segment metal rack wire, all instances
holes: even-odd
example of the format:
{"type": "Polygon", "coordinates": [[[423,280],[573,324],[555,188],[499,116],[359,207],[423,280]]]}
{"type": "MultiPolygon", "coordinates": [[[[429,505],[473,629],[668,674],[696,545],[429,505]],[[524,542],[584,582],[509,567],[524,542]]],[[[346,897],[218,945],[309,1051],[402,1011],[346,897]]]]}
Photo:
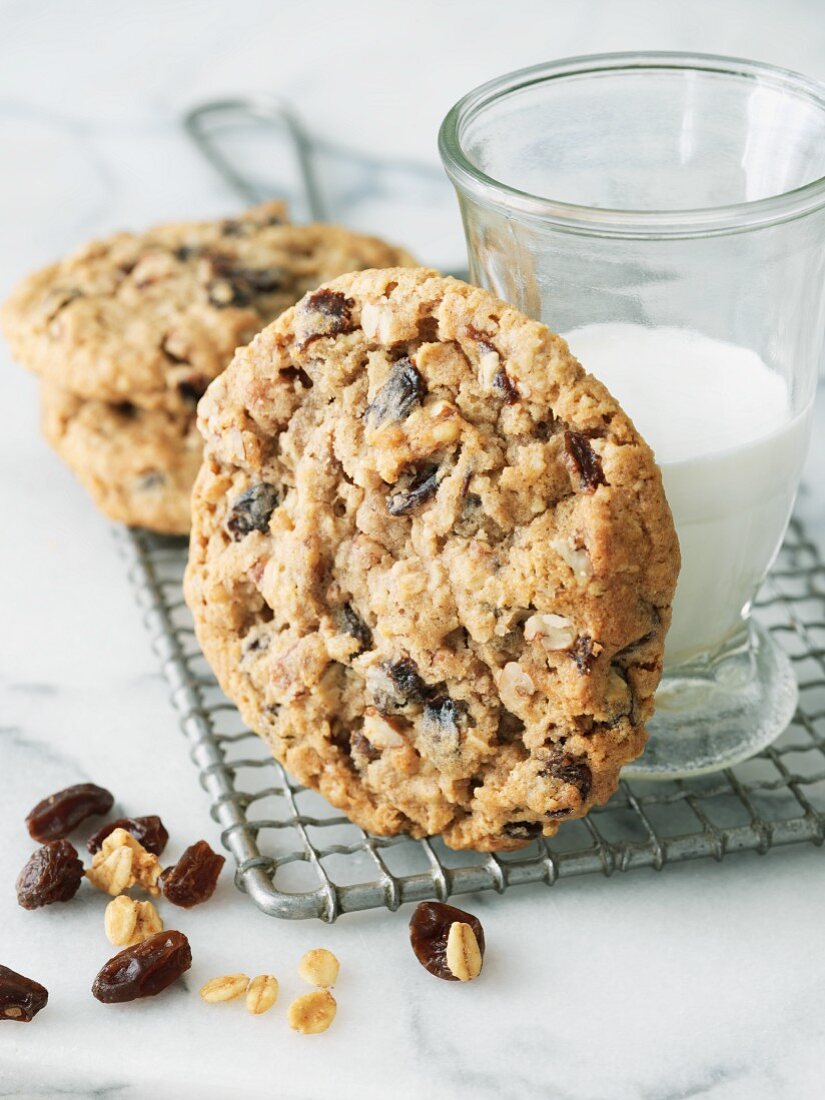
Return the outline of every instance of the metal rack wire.
{"type": "Polygon", "coordinates": [[[317,917],[330,922],[343,913],[379,907],[394,909],[405,902],[482,890],[502,892],[512,886],[540,882],[551,885],[565,876],[633,870],[708,856],[719,860],[734,851],[767,849],[806,841],[821,844],[825,835],[825,562],[798,522],[793,521],[778,561],[762,590],[756,613],[792,658],[800,688],[800,705],[791,726],[774,745],[746,762],[714,775],[670,782],[623,781],[614,799],[582,821],[565,823],[553,841],[538,841],[519,852],[498,855],[450,851],[437,839],[375,838],[351,823],[315,793],[295,783],[256,736],[245,728],[235,707],[222,694],[197,645],[190,615],[182,598],[181,581],[186,559],[186,542],[134,530],[118,531],[135,589],[172,691],[172,698],[214,816],[223,828],[223,841],[237,862],[237,882],[267,914],[291,918],[317,917]]]}
{"type": "MultiPolygon", "coordinates": [[[[392,910],[407,902],[533,883],[552,885],[566,876],[623,871],[705,857],[721,860],[731,852],[810,842],[820,845],[825,837],[825,561],[798,521],[793,521],[778,560],[763,589],[755,613],[774,634],[794,664],[800,689],[799,707],[792,724],[776,743],[749,761],[713,775],[669,782],[623,781],[613,800],[581,821],[565,823],[553,841],[536,841],[519,852],[498,855],[449,851],[439,839],[377,838],[352,824],[314,792],[297,785],[256,736],[245,728],[235,707],[222,694],[197,645],[181,589],[187,543],[137,530],[118,530],[134,586],[172,691],[172,698],[215,819],[223,827],[223,841],[236,860],[236,881],[263,911],[278,917],[334,919],[345,912],[384,907],[392,910]]],[[[280,101],[258,97],[207,104],[189,113],[185,121],[187,131],[207,160],[244,199],[254,201],[262,195],[222,152],[215,136],[226,126],[245,120],[283,129],[292,145],[307,209],[318,219],[327,209],[313,171],[313,145],[291,108],[280,101]]]]}

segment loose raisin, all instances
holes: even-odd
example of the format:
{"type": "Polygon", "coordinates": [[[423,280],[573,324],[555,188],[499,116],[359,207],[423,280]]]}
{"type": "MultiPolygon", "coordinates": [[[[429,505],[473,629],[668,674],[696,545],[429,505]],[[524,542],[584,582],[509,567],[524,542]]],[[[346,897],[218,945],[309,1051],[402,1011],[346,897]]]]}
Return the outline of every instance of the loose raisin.
{"type": "Polygon", "coordinates": [[[58,792],[39,802],[26,817],[26,822],[30,836],[41,842],[63,838],[73,831],[84,820],[90,816],[109,813],[115,800],[109,791],[92,783],[85,783],[72,786],[58,792]]]}
{"type": "Polygon", "coordinates": [[[432,901],[419,903],[410,920],[410,937],[413,950],[418,960],[426,970],[435,976],[450,981],[459,980],[448,967],[446,958],[447,942],[451,925],[456,922],[468,924],[474,932],[482,957],[485,949],[485,940],[482,925],[475,916],[445,903],[432,901]]]}
{"type": "Polygon", "coordinates": [[[374,430],[387,423],[397,423],[406,418],[415,406],[421,404],[427,391],[424,379],[412,361],[408,357],[403,357],[394,363],[387,379],[365,411],[365,418],[369,427],[374,430]]]}
{"type": "Polygon", "coordinates": [[[38,1012],[44,1008],[48,1000],[48,993],[44,986],[0,964],[0,1020],[14,1020],[18,1022],[30,1022],[38,1012]]]}
{"type": "Polygon", "coordinates": [[[438,487],[438,466],[432,465],[426,465],[414,475],[407,488],[396,492],[388,497],[386,506],[388,514],[392,516],[402,516],[408,514],[435,494],[438,487]]]}
{"type": "Polygon", "coordinates": [[[101,847],[102,843],[108,835],[116,829],[121,828],[128,832],[148,851],[157,856],[161,855],[169,839],[168,833],[159,816],[154,815],[132,818],[121,818],[107,823],[100,827],[87,841],[86,847],[90,853],[96,853],[101,847]]]}
{"type": "Polygon", "coordinates": [[[226,858],[214,852],[205,840],[201,840],[187,848],[176,864],[165,869],[159,880],[162,892],[166,899],[176,905],[186,908],[190,908],[207,900],[214,892],[220,873],[226,858]]]}
{"type": "Polygon", "coordinates": [[[73,845],[64,838],[47,843],[33,853],[18,876],[16,887],[18,904],[29,911],[53,903],[69,901],[76,893],[83,878],[83,866],[73,845]]]}
{"type": "Polygon", "coordinates": [[[278,504],[278,492],[270,483],[262,482],[253,486],[240,495],[233,504],[225,525],[235,541],[239,541],[253,531],[267,532],[271,516],[278,504]]]}
{"type": "Polygon", "coordinates": [[[92,988],[93,997],[104,1003],[120,1003],[157,995],[178,979],[191,967],[192,959],[190,945],[185,935],[175,930],[157,933],[139,944],[126,948],[107,961],[96,976],[92,988]]]}
{"type": "Polygon", "coordinates": [[[594,493],[598,485],[607,485],[600,458],[593,450],[586,436],[581,433],[567,430],[564,434],[564,447],[569,463],[579,479],[579,488],[587,493],[594,493]]]}

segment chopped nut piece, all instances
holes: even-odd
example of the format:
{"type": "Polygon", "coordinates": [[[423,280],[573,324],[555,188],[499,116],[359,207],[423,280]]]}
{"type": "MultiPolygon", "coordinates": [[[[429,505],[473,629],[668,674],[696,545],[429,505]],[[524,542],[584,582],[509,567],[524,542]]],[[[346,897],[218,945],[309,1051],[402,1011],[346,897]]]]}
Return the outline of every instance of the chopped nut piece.
{"type": "Polygon", "coordinates": [[[125,895],[116,896],[107,906],[104,915],[105,930],[107,937],[112,944],[118,946],[134,946],[163,930],[163,923],[153,903],[149,901],[137,901],[125,895]]]}
{"type": "Polygon", "coordinates": [[[477,938],[471,926],[467,923],[455,921],[450,925],[446,946],[446,963],[453,975],[460,981],[471,981],[480,974],[482,966],[482,957],[477,938]]]}
{"type": "Polygon", "coordinates": [[[328,990],[317,990],[299,997],[290,1005],[287,1016],[288,1024],[295,1030],[303,1034],[318,1034],[327,1030],[335,1017],[337,1009],[337,1005],[335,1000],[328,990]]]}
{"type": "Polygon", "coordinates": [[[305,953],[298,964],[298,971],[301,977],[310,984],[324,989],[333,986],[337,980],[340,964],[335,955],[326,949],[314,949],[305,953]]]}
{"type": "Polygon", "coordinates": [[[206,1003],[221,1003],[236,1000],[245,994],[250,984],[248,976],[242,973],[236,973],[211,979],[200,989],[200,996],[206,1003]]]}
{"type": "Polygon", "coordinates": [[[501,671],[498,682],[499,691],[502,702],[511,710],[515,710],[531,695],[536,691],[535,686],[531,678],[521,667],[517,662],[508,662],[501,671]]]}
{"type": "Polygon", "coordinates": [[[593,566],[589,554],[585,548],[576,546],[570,540],[559,537],[550,540],[549,545],[559,555],[578,577],[587,578],[593,575],[593,566]]]}
{"type": "Polygon", "coordinates": [[[500,358],[499,353],[493,350],[485,353],[479,360],[478,366],[480,383],[487,389],[492,389],[495,378],[500,369],[500,358]]]}
{"type": "Polygon", "coordinates": [[[276,978],[270,975],[259,975],[250,981],[246,994],[246,1007],[251,1014],[262,1014],[268,1011],[276,1002],[279,991],[279,984],[276,978]]]}
{"type": "Polygon", "coordinates": [[[157,884],[161,869],[157,856],[149,852],[125,829],[116,829],[102,841],[100,850],[95,854],[91,867],[85,873],[92,885],[114,896],[137,884],[155,897],[161,893],[157,884]]]}
{"type": "Polygon", "coordinates": [[[576,639],[576,631],[569,619],[559,615],[550,613],[536,613],[528,618],[524,627],[524,636],[526,641],[532,641],[538,637],[543,645],[547,650],[561,650],[569,648],[576,639]]]}

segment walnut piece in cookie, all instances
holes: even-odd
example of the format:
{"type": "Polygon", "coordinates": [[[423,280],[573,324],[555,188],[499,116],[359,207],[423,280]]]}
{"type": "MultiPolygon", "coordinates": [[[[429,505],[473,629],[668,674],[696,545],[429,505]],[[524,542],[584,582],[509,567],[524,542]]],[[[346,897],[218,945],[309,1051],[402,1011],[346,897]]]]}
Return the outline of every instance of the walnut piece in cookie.
{"type": "Polygon", "coordinates": [[[451,847],[506,851],[554,834],[563,820],[579,818],[614,793],[622,766],[641,754],[659,675],[679,562],[675,530],[653,454],[613,397],[580,366],[560,337],[487,292],[427,270],[398,268],[348,274],[313,291],[242,348],[198,405],[206,455],[193,492],[194,523],[185,586],[199,641],[225,692],[289,770],[364,828],[381,835],[441,835],[451,847]]]}

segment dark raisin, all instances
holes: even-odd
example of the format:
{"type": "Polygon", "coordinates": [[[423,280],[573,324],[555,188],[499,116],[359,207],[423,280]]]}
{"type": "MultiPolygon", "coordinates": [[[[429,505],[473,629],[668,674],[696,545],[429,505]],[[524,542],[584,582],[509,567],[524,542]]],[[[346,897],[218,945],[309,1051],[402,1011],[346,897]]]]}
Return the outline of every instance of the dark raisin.
{"type": "Polygon", "coordinates": [[[194,374],[188,378],[179,382],[176,387],[179,394],[185,402],[194,408],[208,387],[209,381],[205,376],[198,374],[194,374]]]}
{"type": "Polygon", "coordinates": [[[125,419],[131,420],[135,418],[137,414],[137,407],[129,401],[123,401],[125,402],[113,403],[111,407],[114,412],[125,419]]]}
{"type": "Polygon", "coordinates": [[[14,1020],[18,1022],[30,1022],[38,1012],[44,1008],[48,1000],[48,993],[44,986],[0,964],[0,1020],[14,1020]]]}
{"type": "Polygon", "coordinates": [[[307,372],[302,368],[298,368],[290,366],[280,369],[279,376],[290,380],[297,379],[305,389],[312,388],[313,384],[311,379],[307,372]]]}
{"type": "Polygon", "coordinates": [[[474,932],[482,957],[485,950],[485,938],[481,923],[475,916],[445,903],[432,901],[419,903],[410,919],[410,936],[412,948],[418,960],[427,971],[437,977],[450,981],[459,980],[447,964],[446,954],[447,942],[451,925],[456,922],[468,924],[474,932]]]}
{"type": "Polygon", "coordinates": [[[404,420],[415,407],[421,404],[427,391],[426,385],[422,376],[412,361],[405,356],[394,363],[387,379],[365,411],[365,419],[370,429],[376,429],[387,423],[396,423],[404,420]]]}
{"type": "Polygon", "coordinates": [[[424,709],[424,717],[426,721],[439,727],[444,732],[458,732],[460,725],[468,722],[469,717],[466,704],[455,701],[447,695],[442,695],[427,702],[424,709]]]}
{"type": "Polygon", "coordinates": [[[577,788],[583,801],[586,801],[592,786],[592,772],[586,761],[556,749],[538,774],[542,777],[554,778],[577,788]]]}
{"type": "Polygon", "coordinates": [[[556,810],[550,811],[545,815],[548,820],[552,820],[561,819],[570,816],[572,813],[572,808],[568,807],[566,807],[556,810]]]}
{"type": "Polygon", "coordinates": [[[343,629],[360,643],[362,652],[373,647],[373,637],[370,629],[350,603],[346,603],[340,611],[343,629]]]}
{"type": "Polygon", "coordinates": [[[467,336],[478,344],[479,350],[484,354],[494,353],[498,354],[497,348],[492,342],[492,338],[486,333],[478,329],[473,324],[467,324],[466,329],[467,336]]]}
{"type": "Polygon", "coordinates": [[[519,394],[514,384],[507,373],[503,368],[499,368],[492,380],[492,387],[494,392],[503,399],[505,404],[515,404],[519,399],[519,394]]]}
{"type": "Polygon", "coordinates": [[[29,833],[35,839],[42,842],[67,836],[84,820],[90,816],[108,813],[114,802],[113,796],[108,790],[91,783],[85,783],[72,786],[55,793],[37,804],[25,818],[29,833]]]}
{"type": "Polygon", "coordinates": [[[19,905],[26,909],[31,910],[54,903],[68,901],[76,894],[83,877],[83,866],[74,847],[68,840],[58,839],[47,843],[32,854],[20,873],[16,883],[17,898],[19,905]]]}
{"type": "Polygon", "coordinates": [[[100,827],[87,841],[86,847],[90,853],[95,853],[101,848],[103,840],[116,829],[121,828],[128,832],[148,851],[159,857],[164,850],[169,838],[168,833],[159,816],[155,815],[149,815],[138,817],[125,817],[107,823],[100,827]]]}
{"type": "Polygon", "coordinates": [[[248,305],[259,294],[272,292],[279,289],[283,282],[284,274],[282,270],[277,268],[256,268],[235,266],[228,258],[219,254],[213,254],[209,259],[208,267],[207,296],[211,304],[217,308],[248,305]]]}
{"type": "Polygon", "coordinates": [[[365,758],[368,762],[372,762],[380,757],[381,753],[368,739],[364,734],[359,731],[355,731],[351,736],[350,741],[351,753],[359,755],[365,758]]]}
{"type": "Polygon", "coordinates": [[[173,904],[186,908],[190,908],[208,900],[215,890],[220,873],[226,858],[214,852],[205,840],[201,840],[187,848],[176,864],[165,869],[158,880],[163,894],[173,904]]]}
{"type": "Polygon", "coordinates": [[[530,840],[539,837],[542,833],[542,826],[541,822],[522,821],[506,822],[503,828],[503,834],[509,838],[523,840],[530,840]]]}
{"type": "Polygon", "coordinates": [[[158,489],[166,483],[166,476],[162,471],[153,470],[145,473],[138,477],[136,483],[137,489],[142,492],[158,489]]]}
{"type": "Polygon", "coordinates": [[[438,466],[432,465],[427,465],[417,472],[406,489],[393,493],[387,498],[387,513],[392,516],[402,516],[408,514],[435,494],[438,487],[438,466]]]}
{"type": "Polygon", "coordinates": [[[173,253],[176,259],[181,262],[185,262],[197,257],[201,254],[202,250],[200,246],[194,245],[182,245],[175,249],[173,253]]]}
{"type": "Polygon", "coordinates": [[[596,660],[596,655],[592,638],[588,635],[584,634],[577,637],[573,645],[569,651],[569,655],[574,661],[580,674],[585,675],[589,675],[596,660]]]}
{"type": "Polygon", "coordinates": [[[416,662],[407,656],[394,663],[386,664],[384,667],[396,690],[396,697],[400,705],[424,701],[430,689],[418,673],[416,662]]]}
{"type": "Polygon", "coordinates": [[[271,516],[278,503],[278,493],[274,486],[264,481],[253,486],[236,499],[225,525],[235,541],[239,541],[253,531],[267,532],[271,516]]]}
{"type": "Polygon", "coordinates": [[[586,436],[578,432],[567,430],[564,434],[564,448],[570,465],[579,479],[579,486],[582,491],[593,493],[598,486],[607,484],[602,467],[601,460],[592,448],[586,436]]]}
{"type": "Polygon", "coordinates": [[[460,729],[467,724],[474,724],[469,715],[465,704],[456,702],[447,695],[441,695],[427,701],[423,711],[421,732],[429,743],[429,750],[435,764],[441,768],[448,768],[460,753],[460,729]]]}
{"type": "Polygon", "coordinates": [[[497,732],[497,738],[500,743],[511,743],[517,740],[525,730],[525,724],[520,718],[505,708],[502,708],[499,714],[497,732]]]}
{"type": "Polygon", "coordinates": [[[304,340],[303,347],[322,337],[343,334],[353,331],[352,312],[355,302],[343,294],[326,288],[321,288],[303,300],[300,308],[302,312],[314,315],[314,326],[316,330],[304,340]]]}
{"type": "Polygon", "coordinates": [[[92,986],[93,997],[104,1003],[122,1003],[159,994],[190,968],[192,963],[191,949],[186,936],[180,932],[172,930],[157,933],[139,944],[126,948],[107,961],[97,975],[92,986]]]}

